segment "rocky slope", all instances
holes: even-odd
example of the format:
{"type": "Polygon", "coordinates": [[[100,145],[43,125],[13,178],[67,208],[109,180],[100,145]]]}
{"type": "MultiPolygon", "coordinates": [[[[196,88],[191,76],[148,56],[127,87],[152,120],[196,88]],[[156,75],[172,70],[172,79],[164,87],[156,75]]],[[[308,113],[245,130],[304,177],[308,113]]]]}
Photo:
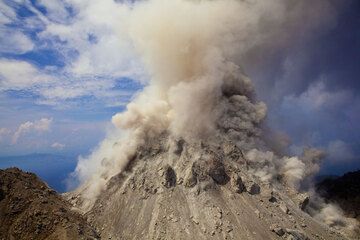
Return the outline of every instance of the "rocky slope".
{"type": "Polygon", "coordinates": [[[37,239],[55,239],[59,240],[68,239],[98,239],[99,236],[80,214],[73,211],[71,205],[53,190],[45,184],[34,174],[30,173],[26,173],[16,168],[11,168],[4,170],[0,170],[0,239],[6,240],[37,239]]]}
{"type": "Polygon", "coordinates": [[[356,218],[360,221],[360,170],[356,171],[347,173],[340,177],[330,179],[326,179],[317,184],[317,190],[321,195],[325,199],[330,202],[334,202],[340,206],[344,211],[347,216],[351,217],[356,218]]]}
{"type": "MultiPolygon", "coordinates": [[[[226,140],[223,145],[188,144],[183,141],[176,141],[169,145],[165,136],[156,144],[152,143],[149,148],[144,147],[139,150],[136,156],[123,172],[113,177],[107,184],[107,188],[100,196],[87,214],[88,218],[97,228],[105,239],[285,239],[346,239],[342,235],[324,225],[304,212],[309,201],[309,196],[305,193],[299,193],[283,184],[265,184],[248,172],[251,167],[237,147],[226,140]]],[[[75,205],[81,207],[83,201],[80,192],[75,192],[70,198],[75,205]]]]}

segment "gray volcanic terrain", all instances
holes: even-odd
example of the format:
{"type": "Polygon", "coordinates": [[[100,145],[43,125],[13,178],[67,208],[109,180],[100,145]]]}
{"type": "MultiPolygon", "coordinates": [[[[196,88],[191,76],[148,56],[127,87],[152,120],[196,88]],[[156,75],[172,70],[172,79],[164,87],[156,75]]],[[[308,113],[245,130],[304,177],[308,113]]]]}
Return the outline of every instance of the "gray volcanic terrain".
{"type": "MultiPolygon", "coordinates": [[[[229,141],[225,141],[222,145],[206,145],[202,144],[192,145],[182,142],[174,142],[174,146],[166,146],[167,139],[163,137],[158,143],[148,148],[141,148],[136,156],[126,170],[112,177],[90,211],[86,212],[86,217],[98,230],[104,239],[284,239],[347,239],[334,228],[330,228],[305,212],[309,202],[309,194],[299,192],[283,183],[269,184],[264,183],[249,173],[249,166],[239,149],[229,141]]],[[[81,206],[81,196],[71,194],[70,200],[76,205],[81,206]]],[[[356,234],[349,236],[356,238],[356,234]]]]}

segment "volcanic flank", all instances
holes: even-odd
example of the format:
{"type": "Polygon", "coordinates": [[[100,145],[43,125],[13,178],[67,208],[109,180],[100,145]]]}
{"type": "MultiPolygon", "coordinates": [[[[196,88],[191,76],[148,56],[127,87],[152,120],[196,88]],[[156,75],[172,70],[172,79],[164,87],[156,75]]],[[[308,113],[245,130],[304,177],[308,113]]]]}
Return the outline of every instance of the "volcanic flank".
{"type": "MultiPolygon", "coordinates": [[[[285,237],[289,239],[344,239],[340,232],[356,238],[356,221],[344,217],[339,208],[325,203],[311,191],[311,176],[318,171],[324,152],[311,148],[304,149],[302,156],[287,156],[275,146],[281,145],[264,127],[267,109],[265,103],[257,101],[252,81],[246,75],[238,63],[246,61],[246,57],[257,48],[274,47],[288,39],[280,31],[299,27],[298,23],[305,15],[305,5],[296,1],[218,1],[152,0],[123,6],[122,13],[127,16],[124,25],[125,33],[143,62],[150,79],[143,91],[137,95],[124,112],[115,115],[112,120],[118,131],[111,133],[89,157],[80,161],[74,174],[83,184],[68,196],[71,202],[83,212],[104,238],[121,239],[277,239],[285,237]]],[[[315,1],[311,8],[324,7],[323,1],[315,1]]]]}

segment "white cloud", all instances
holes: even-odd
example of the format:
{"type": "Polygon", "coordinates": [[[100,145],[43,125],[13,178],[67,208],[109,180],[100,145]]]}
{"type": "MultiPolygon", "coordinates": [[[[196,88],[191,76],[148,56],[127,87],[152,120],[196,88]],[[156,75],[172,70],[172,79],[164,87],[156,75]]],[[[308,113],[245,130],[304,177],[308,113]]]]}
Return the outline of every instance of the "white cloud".
{"type": "Polygon", "coordinates": [[[318,110],[328,108],[326,109],[333,108],[331,109],[337,108],[343,105],[347,105],[353,98],[353,94],[349,91],[345,90],[331,91],[328,90],[323,78],[324,78],[324,75],[320,80],[315,82],[309,86],[307,90],[298,96],[291,95],[284,98],[283,103],[299,107],[303,109],[310,110],[318,110]]]}
{"type": "Polygon", "coordinates": [[[0,1],[0,24],[5,24],[10,23],[16,18],[16,14],[14,10],[3,2],[4,1],[0,1]]]}
{"type": "Polygon", "coordinates": [[[131,42],[127,39],[126,34],[121,32],[126,26],[127,7],[112,0],[94,1],[78,1],[70,1],[71,5],[76,12],[76,16],[72,19],[70,24],[63,24],[55,22],[50,22],[44,31],[39,34],[42,39],[52,41],[56,44],[56,38],[64,42],[59,46],[59,50],[66,56],[69,63],[66,67],[66,71],[71,74],[78,77],[96,76],[106,78],[106,79],[126,76],[138,79],[144,77],[144,72],[138,58],[135,57],[131,42]],[[75,58],[70,54],[74,49],[79,53],[75,58]]]}
{"type": "MultiPolygon", "coordinates": [[[[30,63],[25,61],[6,59],[0,59],[0,91],[9,90],[24,90],[32,92],[40,97],[34,103],[45,105],[58,106],[62,104],[64,100],[75,100],[79,97],[92,96],[109,106],[116,106],[123,105],[124,93],[115,89],[123,77],[134,79],[145,79],[142,66],[134,55],[130,42],[123,36],[119,37],[119,29],[123,24],[125,16],[124,11],[124,6],[112,0],[96,1],[85,1],[81,0],[75,1],[61,1],[57,0],[51,1],[42,0],[35,3],[39,6],[46,8],[46,15],[27,2],[20,3],[35,14],[22,20],[15,15],[8,19],[14,23],[24,23],[24,29],[18,28],[14,29],[7,27],[0,28],[12,34],[2,34],[5,44],[0,45],[0,51],[18,54],[34,49],[33,43],[21,31],[25,29],[38,29],[36,48],[49,48],[58,52],[63,58],[66,67],[39,68],[30,63]],[[70,7],[74,14],[69,13],[70,7]]],[[[3,3],[6,16],[11,14],[12,8],[3,3]]],[[[127,97],[135,91],[130,88],[127,92],[127,97]]]]}
{"type": "Polygon", "coordinates": [[[14,60],[4,59],[0,59],[0,90],[15,89],[21,89],[28,88],[36,84],[41,84],[48,83],[54,79],[50,76],[40,72],[36,67],[29,63],[25,61],[14,60]]]}
{"type": "Polygon", "coordinates": [[[53,1],[43,0],[39,0],[37,4],[41,5],[46,8],[47,13],[46,16],[53,21],[57,22],[61,22],[66,20],[69,16],[69,14],[67,10],[66,9],[67,6],[65,2],[63,1],[51,0],[53,1]]]}
{"type": "Polygon", "coordinates": [[[17,29],[17,30],[9,28],[1,27],[0,28],[0,52],[12,53],[21,54],[33,50],[34,46],[34,44],[30,38],[17,29]]]}
{"type": "Polygon", "coordinates": [[[61,150],[65,148],[65,144],[59,143],[60,142],[55,142],[50,146],[53,148],[58,149],[56,150],[61,150]]]}
{"type": "Polygon", "coordinates": [[[42,119],[33,122],[29,121],[26,122],[21,124],[16,131],[13,136],[12,141],[13,144],[17,143],[17,142],[21,136],[30,131],[41,132],[45,132],[50,130],[50,127],[53,120],[52,118],[40,118],[42,119]]]}

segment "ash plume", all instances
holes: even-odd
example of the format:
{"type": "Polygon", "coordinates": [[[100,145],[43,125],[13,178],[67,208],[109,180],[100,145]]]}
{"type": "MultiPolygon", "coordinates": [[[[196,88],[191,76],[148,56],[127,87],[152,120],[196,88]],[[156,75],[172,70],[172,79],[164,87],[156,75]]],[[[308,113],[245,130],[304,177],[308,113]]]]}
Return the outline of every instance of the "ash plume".
{"type": "MultiPolygon", "coordinates": [[[[264,182],[272,183],[280,180],[285,182],[292,188],[299,190],[306,179],[318,172],[323,153],[315,149],[305,149],[302,156],[286,156],[281,152],[271,147],[264,131],[267,108],[265,103],[257,100],[252,81],[245,73],[241,64],[254,64],[249,56],[265,54],[288,45],[297,36],[306,33],[310,34],[324,23],[332,19],[333,10],[329,1],[316,0],[308,4],[304,2],[283,0],[260,1],[256,0],[245,1],[231,0],[224,1],[188,0],[151,0],[132,3],[120,3],[125,20],[117,30],[120,38],[127,38],[134,46],[134,51],[142,61],[149,77],[146,87],[127,106],[126,110],[113,116],[112,121],[118,130],[111,133],[89,157],[80,159],[74,174],[83,185],[78,189],[85,200],[85,209],[89,209],[106,186],[111,177],[124,170],[136,155],[139,148],[146,146],[164,134],[168,135],[169,143],[173,139],[182,140],[189,144],[205,143],[219,145],[225,140],[233,142],[241,150],[248,165],[248,171],[264,182]],[[305,24],[304,17],[308,20],[305,24]]],[[[312,213],[323,219],[325,214],[334,215],[328,205],[319,207],[321,213],[312,213]]]]}

